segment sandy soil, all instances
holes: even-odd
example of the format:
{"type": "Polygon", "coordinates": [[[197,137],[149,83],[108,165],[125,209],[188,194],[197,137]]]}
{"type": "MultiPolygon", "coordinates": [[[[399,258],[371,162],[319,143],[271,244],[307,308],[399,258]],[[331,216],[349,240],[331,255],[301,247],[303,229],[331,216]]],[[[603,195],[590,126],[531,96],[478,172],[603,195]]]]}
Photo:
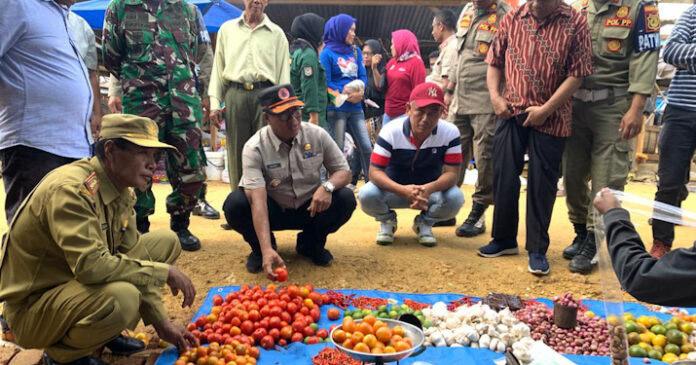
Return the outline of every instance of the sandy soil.
{"type": "MultiPolygon", "coordinates": [[[[399,225],[396,242],[387,248],[374,244],[377,223],[358,209],[348,224],[329,238],[327,245],[335,257],[333,265],[327,268],[316,267],[294,253],[295,231],[277,232],[279,251],[288,264],[291,281],[301,283],[311,282],[318,288],[354,288],[426,293],[437,292],[454,292],[480,296],[492,292],[501,292],[530,297],[549,296],[568,291],[582,297],[596,298],[602,294],[597,270],[587,277],[569,273],[566,260],[561,257],[561,251],[574,237],[572,225],[568,222],[564,198],[559,198],[556,203],[550,234],[552,242],[548,254],[551,266],[551,275],[539,278],[528,273],[526,255],[485,260],[475,254],[475,250],[490,239],[488,234],[470,239],[455,237],[453,227],[435,228],[439,244],[434,248],[420,247],[410,227],[416,212],[407,210],[399,211],[399,225]]],[[[180,309],[180,299],[166,295],[165,300],[171,316],[176,322],[185,323],[192,317],[210,287],[248,283],[265,285],[270,282],[261,274],[248,274],[243,265],[250,250],[239,234],[219,228],[222,220],[209,220],[193,217],[191,229],[203,242],[203,249],[194,253],[184,253],[177,264],[191,276],[198,292],[194,309],[180,309]]],[[[157,213],[151,220],[153,229],[168,228],[169,221],[164,204],[169,185],[155,185],[157,199],[157,213]]],[[[208,200],[216,207],[220,208],[229,190],[228,184],[210,183],[208,200]]],[[[626,191],[648,198],[654,197],[655,184],[632,183],[626,191]]],[[[680,226],[677,230],[678,246],[691,245],[692,230],[680,226]]],[[[464,186],[466,204],[458,216],[458,223],[462,222],[470,210],[472,186],[464,186]]],[[[643,237],[650,241],[650,228],[646,218],[633,219],[643,237]]],[[[692,195],[684,206],[690,210],[696,210],[696,199],[692,195]]],[[[5,219],[0,212],[0,232],[6,230],[5,219]]],[[[524,243],[524,224],[520,225],[519,242],[524,243]]],[[[522,194],[520,211],[523,218],[526,194],[522,194]]],[[[486,213],[489,227],[492,222],[492,208],[486,213]]],[[[4,196],[0,194],[0,204],[4,204],[4,196]]]]}

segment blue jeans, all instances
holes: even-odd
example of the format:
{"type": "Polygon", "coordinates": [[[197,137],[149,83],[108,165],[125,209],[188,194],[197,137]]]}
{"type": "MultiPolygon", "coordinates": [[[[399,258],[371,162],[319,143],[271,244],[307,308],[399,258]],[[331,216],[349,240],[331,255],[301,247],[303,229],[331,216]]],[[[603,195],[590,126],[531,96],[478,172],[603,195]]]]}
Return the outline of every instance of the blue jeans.
{"type": "MultiPolygon", "coordinates": [[[[371,182],[369,182],[359,190],[358,197],[361,208],[367,215],[375,217],[377,221],[383,222],[391,220],[396,220],[396,214],[393,209],[404,208],[409,208],[409,200],[394,193],[382,190],[371,182]]],[[[455,217],[462,206],[464,202],[464,197],[459,187],[455,186],[443,192],[436,192],[430,195],[428,203],[428,211],[421,213],[425,223],[432,226],[436,222],[450,219],[455,217]]]]}
{"type": "Polygon", "coordinates": [[[397,119],[402,117],[406,115],[406,114],[401,115],[391,118],[393,117],[389,117],[386,113],[383,116],[382,122],[382,126],[384,126],[388,124],[389,122],[397,119]]]}
{"type": "Polygon", "coordinates": [[[370,157],[372,150],[372,145],[368,134],[363,111],[351,112],[343,112],[332,110],[327,110],[327,116],[328,124],[332,133],[333,137],[339,148],[343,151],[346,131],[351,135],[355,143],[365,179],[367,182],[370,161],[370,157]]]}

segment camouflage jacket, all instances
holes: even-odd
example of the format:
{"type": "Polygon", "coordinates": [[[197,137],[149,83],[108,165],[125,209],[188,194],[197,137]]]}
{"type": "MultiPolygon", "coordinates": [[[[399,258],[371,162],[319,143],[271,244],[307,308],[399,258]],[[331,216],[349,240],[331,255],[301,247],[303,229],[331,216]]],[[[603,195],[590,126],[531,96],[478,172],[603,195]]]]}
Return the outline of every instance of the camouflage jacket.
{"type": "Polygon", "coordinates": [[[199,44],[200,27],[195,10],[184,0],[112,0],[107,9],[104,23],[102,49],[104,62],[107,69],[121,81],[124,98],[124,107],[129,103],[136,103],[140,100],[159,98],[164,91],[180,97],[184,104],[172,102],[173,110],[182,107],[200,109],[200,99],[196,89],[194,72],[195,62],[201,58],[199,44]],[[130,95],[133,100],[126,100],[126,95],[130,95]]]}

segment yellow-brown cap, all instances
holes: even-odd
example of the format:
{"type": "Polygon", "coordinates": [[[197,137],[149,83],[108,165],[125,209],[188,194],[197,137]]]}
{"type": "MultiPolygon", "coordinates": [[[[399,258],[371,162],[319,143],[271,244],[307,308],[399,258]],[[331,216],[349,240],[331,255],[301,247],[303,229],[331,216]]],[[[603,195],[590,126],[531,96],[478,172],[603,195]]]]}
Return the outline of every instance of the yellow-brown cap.
{"type": "Polygon", "coordinates": [[[160,142],[158,136],[158,125],[150,118],[127,114],[108,114],[103,117],[100,134],[100,139],[107,139],[122,138],[130,142],[143,147],[154,148],[163,148],[176,149],[173,146],[160,142]]]}

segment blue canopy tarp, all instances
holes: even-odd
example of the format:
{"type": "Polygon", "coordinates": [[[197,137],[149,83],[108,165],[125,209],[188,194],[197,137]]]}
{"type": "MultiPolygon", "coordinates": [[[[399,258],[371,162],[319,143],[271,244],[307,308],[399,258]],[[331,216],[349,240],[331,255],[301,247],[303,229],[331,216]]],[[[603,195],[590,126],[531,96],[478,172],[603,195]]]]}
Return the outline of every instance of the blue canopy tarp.
{"type": "MultiPolygon", "coordinates": [[[[436,365],[447,364],[494,364],[494,361],[501,358],[502,354],[485,349],[474,349],[466,347],[451,348],[447,347],[429,347],[426,351],[411,359],[406,359],[399,363],[403,365],[411,364],[416,361],[425,361],[436,365]]],[[[324,347],[332,346],[326,343],[313,345],[294,343],[286,348],[278,347],[274,350],[268,350],[260,349],[261,355],[258,365],[272,365],[311,364],[311,358],[321,351],[324,347]]],[[[373,290],[356,290],[345,289],[336,291],[346,295],[354,294],[358,296],[376,297],[395,300],[399,302],[408,299],[423,303],[433,304],[439,301],[448,302],[461,298],[461,294],[446,293],[442,294],[417,294],[389,292],[373,290]]],[[[228,293],[238,290],[238,286],[212,287],[194,318],[210,313],[214,295],[219,294],[225,297],[228,293]]],[[[666,314],[653,312],[640,303],[624,302],[624,310],[637,316],[642,315],[653,315],[658,317],[664,322],[672,316],[666,314]]],[[[563,355],[577,364],[588,365],[605,365],[610,363],[609,357],[571,355],[563,355]]],[[[178,357],[177,349],[170,347],[157,360],[156,365],[173,365],[178,357]]],[[[322,328],[328,328],[334,324],[340,324],[340,320],[336,321],[330,321],[327,315],[328,309],[335,306],[324,304],[318,325],[322,328]]],[[[604,306],[601,301],[583,299],[583,304],[602,317],[605,313],[604,306]]],[[[644,364],[641,358],[630,358],[630,364],[635,365],[644,364]]],[[[550,299],[538,298],[539,301],[549,306],[553,305],[550,299]]],[[[665,364],[659,361],[650,359],[652,364],[665,364]]],[[[695,308],[687,308],[689,313],[696,313],[695,308]]],[[[321,293],[326,290],[316,289],[321,293]]],[[[472,297],[475,302],[478,298],[472,297]]]]}
{"type": "MultiPolygon", "coordinates": [[[[225,21],[239,17],[243,11],[231,4],[223,0],[186,0],[198,6],[204,16],[204,21],[209,32],[217,32],[219,28],[225,21]]],[[[72,11],[84,18],[93,29],[102,29],[103,25],[105,12],[111,0],[91,0],[75,4],[71,8],[72,11]]]]}

